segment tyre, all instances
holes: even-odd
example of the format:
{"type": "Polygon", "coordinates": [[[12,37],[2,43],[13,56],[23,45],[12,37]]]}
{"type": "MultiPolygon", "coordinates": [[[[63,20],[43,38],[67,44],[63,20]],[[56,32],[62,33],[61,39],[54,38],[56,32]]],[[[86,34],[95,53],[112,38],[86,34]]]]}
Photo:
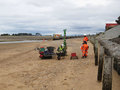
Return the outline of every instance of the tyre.
{"type": "Polygon", "coordinates": [[[59,55],[57,58],[59,61],[61,59],[59,55]]]}
{"type": "Polygon", "coordinates": [[[78,56],[76,56],[76,59],[78,59],[78,56]]]}

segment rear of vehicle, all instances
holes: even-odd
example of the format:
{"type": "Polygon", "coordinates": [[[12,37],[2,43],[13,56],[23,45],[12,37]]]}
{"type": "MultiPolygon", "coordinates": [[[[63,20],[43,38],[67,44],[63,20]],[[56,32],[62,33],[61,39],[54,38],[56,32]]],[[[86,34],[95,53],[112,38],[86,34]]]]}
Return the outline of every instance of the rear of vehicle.
{"type": "Polygon", "coordinates": [[[60,34],[53,34],[53,40],[57,40],[62,39],[62,35],[60,34]]]}

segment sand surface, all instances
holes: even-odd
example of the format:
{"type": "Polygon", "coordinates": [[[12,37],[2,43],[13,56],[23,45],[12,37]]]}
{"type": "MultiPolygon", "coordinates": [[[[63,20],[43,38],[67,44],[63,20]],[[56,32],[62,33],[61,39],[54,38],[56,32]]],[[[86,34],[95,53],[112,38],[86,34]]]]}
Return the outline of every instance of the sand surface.
{"type": "MultiPolygon", "coordinates": [[[[37,43],[36,42],[32,43],[28,43],[6,44],[0,44],[0,90],[102,90],[102,83],[98,82],[97,81],[97,71],[98,67],[94,65],[94,55],[93,48],[92,44],[88,42],[89,47],[90,47],[88,52],[89,52],[88,58],[84,59],[81,59],[81,55],[80,46],[83,40],[79,39],[68,39],[67,42],[68,49],[67,50],[68,54],[65,58],[61,60],[57,60],[55,56],[53,59],[50,59],[42,60],[39,58],[39,54],[37,50],[35,50],[36,47],[47,46],[53,46],[57,48],[63,41],[62,40],[58,41],[45,41],[37,43]],[[76,52],[79,58],[78,60],[70,60],[70,53],[73,53],[71,52],[76,52]]],[[[113,70],[113,90],[120,90],[120,78],[117,73],[113,70]]]]}

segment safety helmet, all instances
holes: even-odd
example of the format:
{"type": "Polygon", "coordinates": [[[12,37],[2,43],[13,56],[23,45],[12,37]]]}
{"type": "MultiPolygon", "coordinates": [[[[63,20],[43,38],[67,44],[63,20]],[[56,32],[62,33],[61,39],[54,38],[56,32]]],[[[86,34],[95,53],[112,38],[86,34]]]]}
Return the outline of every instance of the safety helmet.
{"type": "Polygon", "coordinates": [[[61,46],[64,46],[64,44],[61,44],[61,46]]]}

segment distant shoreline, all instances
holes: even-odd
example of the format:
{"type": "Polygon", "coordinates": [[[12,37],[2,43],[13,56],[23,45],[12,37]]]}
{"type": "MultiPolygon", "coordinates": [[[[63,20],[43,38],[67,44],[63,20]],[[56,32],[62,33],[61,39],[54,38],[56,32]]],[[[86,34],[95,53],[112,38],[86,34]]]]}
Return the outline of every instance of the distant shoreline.
{"type": "Polygon", "coordinates": [[[17,41],[30,40],[52,40],[54,38],[51,36],[0,36],[0,42],[11,41],[17,41]]]}
{"type": "Polygon", "coordinates": [[[24,40],[22,41],[0,41],[0,44],[4,44],[15,43],[25,43],[38,42],[42,42],[42,40],[24,40]]]}
{"type": "MultiPolygon", "coordinates": [[[[53,39],[53,36],[0,36],[0,42],[6,42],[19,41],[24,41],[37,40],[62,40],[60,39],[53,39]]],[[[67,36],[66,39],[76,38],[80,38],[84,36],[67,36]]]]}
{"type": "Polygon", "coordinates": [[[21,40],[0,40],[0,42],[7,42],[18,41],[23,41],[21,40]]]}

